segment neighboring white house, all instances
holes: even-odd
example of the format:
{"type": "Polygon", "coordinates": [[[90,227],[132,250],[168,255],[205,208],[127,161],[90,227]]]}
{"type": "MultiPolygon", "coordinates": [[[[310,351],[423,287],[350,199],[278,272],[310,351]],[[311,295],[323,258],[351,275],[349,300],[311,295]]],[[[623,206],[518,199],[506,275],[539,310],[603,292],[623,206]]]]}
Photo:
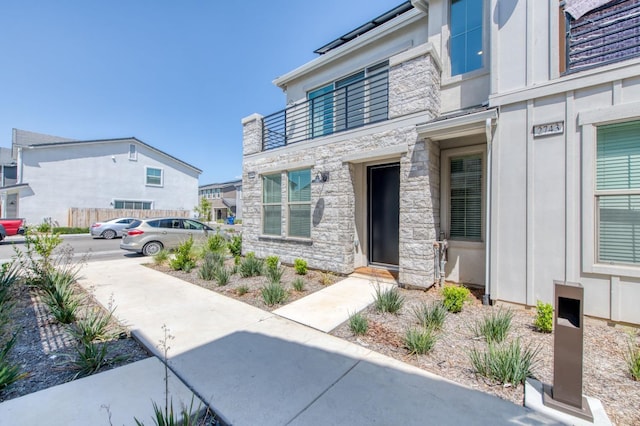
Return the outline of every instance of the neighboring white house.
{"type": "Polygon", "coordinates": [[[243,249],[261,256],[276,254],[288,263],[301,256],[313,267],[348,273],[363,265],[398,269],[400,285],[428,287],[437,279],[434,241],[448,240],[446,279],[485,287],[486,298],[534,306],[537,300],[552,302],[554,280],[580,282],[585,288],[584,314],[638,324],[640,319],[640,131],[640,0],[588,1],[415,0],[406,2],[315,51],[321,56],[274,80],[286,93],[287,109],[264,117],[256,114],[244,119],[243,186],[244,192],[243,249]]]}
{"type": "Polygon", "coordinates": [[[37,224],[48,218],[61,226],[68,225],[69,208],[157,210],[181,210],[189,213],[198,202],[198,178],[201,170],[145,143],[135,138],[92,140],[74,140],[13,129],[12,148],[16,171],[16,181],[0,188],[0,199],[3,215],[23,217],[31,224],[37,224]]]}

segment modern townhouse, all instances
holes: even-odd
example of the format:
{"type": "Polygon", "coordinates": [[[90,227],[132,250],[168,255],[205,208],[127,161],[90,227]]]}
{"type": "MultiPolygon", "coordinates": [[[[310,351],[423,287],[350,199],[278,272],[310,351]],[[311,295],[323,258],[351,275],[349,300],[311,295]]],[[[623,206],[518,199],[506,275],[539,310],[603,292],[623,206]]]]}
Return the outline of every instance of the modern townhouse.
{"type": "Polygon", "coordinates": [[[450,281],[485,286],[485,298],[533,306],[537,300],[552,302],[554,280],[578,282],[584,286],[584,314],[620,321],[640,324],[640,237],[640,76],[640,0],[584,1],[415,0],[406,2],[315,51],[319,57],[274,80],[286,93],[286,109],[266,116],[255,114],[243,119],[243,248],[260,256],[275,254],[288,263],[298,256],[306,259],[310,266],[347,274],[364,265],[397,270],[400,285],[427,288],[439,279],[440,253],[437,243],[447,240],[445,278],[450,281]]]}

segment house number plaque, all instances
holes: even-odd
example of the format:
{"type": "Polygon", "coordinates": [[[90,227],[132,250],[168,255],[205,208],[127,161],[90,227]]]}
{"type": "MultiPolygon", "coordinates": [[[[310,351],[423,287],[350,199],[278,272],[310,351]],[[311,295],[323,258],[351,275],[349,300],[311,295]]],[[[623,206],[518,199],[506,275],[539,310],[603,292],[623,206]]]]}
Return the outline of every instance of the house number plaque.
{"type": "Polygon", "coordinates": [[[538,137],[557,134],[562,134],[564,131],[564,121],[559,121],[557,122],[547,123],[533,126],[533,136],[538,137]]]}

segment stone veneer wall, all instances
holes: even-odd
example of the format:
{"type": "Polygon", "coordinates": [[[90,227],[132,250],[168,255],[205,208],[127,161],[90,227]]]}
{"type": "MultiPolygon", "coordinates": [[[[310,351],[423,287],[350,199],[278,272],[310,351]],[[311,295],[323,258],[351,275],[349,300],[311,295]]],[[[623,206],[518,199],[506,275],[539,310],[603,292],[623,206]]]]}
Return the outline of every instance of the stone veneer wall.
{"type": "MultiPolygon", "coordinates": [[[[292,263],[295,258],[305,258],[311,267],[345,274],[353,271],[356,232],[355,217],[357,184],[353,178],[354,165],[342,161],[342,157],[355,153],[365,154],[383,148],[406,145],[409,151],[400,156],[401,175],[400,190],[400,282],[405,285],[428,287],[433,283],[433,244],[439,224],[439,143],[420,141],[413,123],[392,128],[372,126],[372,133],[363,134],[362,129],[345,132],[343,138],[327,137],[328,143],[308,150],[298,148],[305,142],[271,151],[273,155],[250,155],[259,152],[262,132],[262,118],[257,114],[243,120],[244,132],[243,189],[243,252],[254,251],[259,258],[277,254],[284,263],[292,263]],[[312,184],[312,227],[310,240],[291,239],[284,237],[267,237],[261,235],[261,203],[262,191],[261,174],[266,170],[270,173],[282,170],[284,183],[288,167],[300,168],[300,164],[312,164],[312,178],[318,171],[329,172],[329,182],[312,184]]],[[[420,113],[416,119],[423,123],[435,117],[439,108],[439,74],[431,57],[427,54],[392,67],[389,73],[389,109],[391,118],[386,124],[392,123],[394,118],[420,113]]],[[[283,212],[286,208],[286,195],[283,190],[283,212]]],[[[283,216],[282,230],[287,230],[286,220],[283,216]]]]}

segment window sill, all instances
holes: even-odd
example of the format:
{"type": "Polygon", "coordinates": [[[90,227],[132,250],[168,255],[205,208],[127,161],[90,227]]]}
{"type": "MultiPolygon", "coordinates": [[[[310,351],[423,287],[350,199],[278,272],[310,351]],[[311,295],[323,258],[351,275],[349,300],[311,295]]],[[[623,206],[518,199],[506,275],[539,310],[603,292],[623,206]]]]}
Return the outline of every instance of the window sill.
{"type": "Polygon", "coordinates": [[[310,246],[314,244],[312,239],[293,237],[284,237],[272,235],[261,235],[257,238],[261,241],[269,241],[285,243],[290,243],[310,246]]]}
{"type": "Polygon", "coordinates": [[[457,84],[464,81],[474,79],[485,75],[489,75],[489,68],[482,68],[480,69],[474,70],[466,73],[442,78],[441,89],[451,85],[457,84]]]}
{"type": "Polygon", "coordinates": [[[154,184],[147,184],[144,186],[151,187],[155,187],[160,188],[164,186],[162,184],[158,185],[154,184]]]}
{"type": "Polygon", "coordinates": [[[616,276],[621,277],[625,277],[640,278],[640,265],[636,266],[628,265],[595,263],[597,264],[588,265],[585,268],[585,272],[589,273],[602,274],[616,276]]]}

